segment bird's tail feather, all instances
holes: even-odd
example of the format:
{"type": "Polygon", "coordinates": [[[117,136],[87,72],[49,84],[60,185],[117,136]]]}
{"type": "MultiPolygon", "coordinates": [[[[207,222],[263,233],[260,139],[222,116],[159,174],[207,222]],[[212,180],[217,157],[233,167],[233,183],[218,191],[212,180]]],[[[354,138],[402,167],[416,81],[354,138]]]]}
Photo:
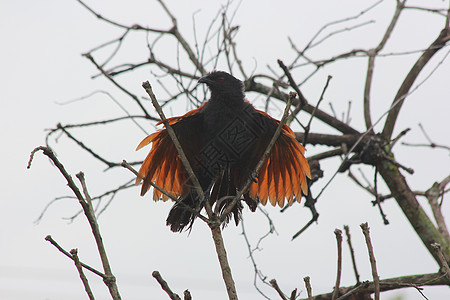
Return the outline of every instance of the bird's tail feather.
{"type": "Polygon", "coordinates": [[[213,187],[210,200],[212,205],[215,201],[218,207],[217,209],[221,217],[225,211],[229,209],[227,208],[234,203],[234,205],[230,213],[225,216],[222,226],[225,227],[230,221],[233,215],[236,226],[240,222],[243,207],[240,200],[234,202],[234,200],[237,190],[233,173],[229,168],[224,168],[219,174],[219,175],[215,181],[214,187],[213,187]]]}
{"type": "Polygon", "coordinates": [[[171,227],[169,228],[174,232],[182,232],[188,225],[187,229],[191,228],[196,217],[195,211],[200,212],[201,208],[197,207],[199,205],[196,205],[192,194],[189,194],[187,197],[183,198],[172,207],[166,220],[166,225],[171,227]]]}

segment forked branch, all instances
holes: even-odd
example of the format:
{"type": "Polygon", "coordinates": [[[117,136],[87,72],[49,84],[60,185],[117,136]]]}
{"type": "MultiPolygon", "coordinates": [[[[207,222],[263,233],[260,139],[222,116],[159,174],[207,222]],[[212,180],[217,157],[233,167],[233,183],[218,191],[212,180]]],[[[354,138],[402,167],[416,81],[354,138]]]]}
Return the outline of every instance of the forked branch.
{"type": "Polygon", "coordinates": [[[81,171],[77,176],[81,183],[84,197],[70,175],[67,172],[62,164],[51,149],[47,147],[39,146],[32,151],[28,165],[30,169],[34,156],[37,151],[42,151],[54,164],[67,181],[69,187],[74,193],[83,209],[85,215],[91,227],[100,256],[104,271],[103,280],[107,286],[111,295],[114,300],[120,300],[121,298],[116,283],[116,279],[111,270],[101,235],[92,204],[91,199],[87,190],[86,183],[84,179],[84,175],[81,171]]]}

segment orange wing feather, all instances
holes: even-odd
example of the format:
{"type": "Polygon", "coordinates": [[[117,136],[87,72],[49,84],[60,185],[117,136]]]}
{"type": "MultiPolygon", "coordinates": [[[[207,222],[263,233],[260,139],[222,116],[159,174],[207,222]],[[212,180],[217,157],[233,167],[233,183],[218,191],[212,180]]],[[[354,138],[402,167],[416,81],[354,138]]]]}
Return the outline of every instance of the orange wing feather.
{"type": "MultiPolygon", "coordinates": [[[[288,205],[292,205],[295,197],[298,203],[300,202],[302,193],[306,195],[308,192],[307,178],[311,178],[310,167],[304,155],[305,149],[295,138],[295,134],[287,125],[283,125],[281,133],[268,158],[264,163],[259,173],[257,182],[252,184],[249,191],[252,198],[258,197],[263,206],[269,201],[274,207],[277,203],[281,207],[283,207],[287,198],[288,205]]],[[[273,120],[277,126],[280,122],[272,118],[264,112],[258,110],[256,111],[273,120]]]]}
{"type": "MultiPolygon", "coordinates": [[[[268,158],[264,163],[258,175],[257,183],[252,184],[249,191],[250,197],[254,198],[258,197],[262,204],[266,205],[268,201],[274,206],[278,204],[280,207],[284,206],[286,200],[289,205],[293,204],[295,198],[300,203],[302,193],[306,195],[308,191],[307,178],[311,177],[309,165],[304,155],[305,149],[295,138],[295,133],[285,124],[281,133],[268,158]]],[[[187,192],[183,190],[189,187],[185,184],[187,177],[177,152],[165,128],[145,137],[138,146],[136,151],[153,142],[152,148],[143,163],[139,171],[139,176],[136,180],[137,185],[143,180],[141,195],[145,194],[150,188],[152,182],[177,197],[187,192]]],[[[202,106],[179,117],[174,117],[167,119],[170,125],[174,125],[180,121],[199,112],[202,106]]],[[[165,201],[169,198],[154,188],[153,198],[156,202],[159,198],[165,201]]],[[[271,119],[276,127],[280,123],[264,112],[257,110],[262,115],[271,119]]]]}
{"type": "MultiPolygon", "coordinates": [[[[166,129],[162,129],[143,139],[137,147],[136,151],[152,143],[152,148],[144,161],[139,171],[139,175],[136,180],[136,185],[143,181],[141,192],[142,197],[150,188],[152,182],[174,196],[178,197],[185,193],[184,188],[189,188],[184,186],[187,179],[186,173],[181,161],[178,156],[178,153],[166,129]]],[[[194,115],[202,109],[203,105],[198,108],[190,111],[184,115],[167,119],[168,123],[172,126],[181,121],[185,120],[186,118],[194,115]]],[[[154,189],[153,198],[156,201],[160,199],[166,202],[169,198],[156,189],[154,189]]],[[[162,120],[156,124],[161,124],[162,120]]]]}

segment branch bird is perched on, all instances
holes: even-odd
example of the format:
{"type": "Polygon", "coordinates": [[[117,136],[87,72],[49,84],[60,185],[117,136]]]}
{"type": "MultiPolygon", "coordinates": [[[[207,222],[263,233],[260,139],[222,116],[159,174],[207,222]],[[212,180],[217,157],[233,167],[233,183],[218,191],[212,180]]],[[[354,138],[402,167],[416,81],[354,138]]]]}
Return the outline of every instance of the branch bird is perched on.
{"type": "MultiPolygon", "coordinates": [[[[148,136],[138,145],[137,150],[153,142],[152,148],[140,168],[137,183],[143,178],[141,197],[147,192],[152,182],[179,198],[180,203],[175,203],[171,210],[167,219],[167,224],[173,232],[182,231],[186,226],[191,227],[196,217],[195,213],[186,206],[198,212],[202,210],[206,201],[210,201],[211,207],[216,201],[220,212],[225,211],[233,202],[233,197],[221,198],[227,196],[236,196],[238,191],[243,188],[265,151],[279,123],[263,111],[257,110],[245,99],[242,82],[226,72],[214,71],[201,78],[198,82],[206,84],[211,92],[211,98],[198,108],[191,111],[182,116],[166,119],[173,129],[194,172],[205,194],[205,199],[199,198],[178,155],[177,151],[165,128],[148,136]]],[[[308,193],[307,178],[311,177],[308,163],[304,156],[304,148],[295,138],[294,132],[285,124],[271,152],[248,190],[244,192],[243,199],[253,212],[259,202],[265,205],[269,199],[269,203],[283,207],[286,199],[290,206],[295,198],[299,203],[302,195],[308,193]]],[[[243,206],[238,200],[231,211],[238,225],[243,206]]],[[[153,195],[153,199],[166,201],[168,197],[155,189],[153,195]]],[[[225,224],[231,219],[231,214],[225,218],[225,224]]]]}

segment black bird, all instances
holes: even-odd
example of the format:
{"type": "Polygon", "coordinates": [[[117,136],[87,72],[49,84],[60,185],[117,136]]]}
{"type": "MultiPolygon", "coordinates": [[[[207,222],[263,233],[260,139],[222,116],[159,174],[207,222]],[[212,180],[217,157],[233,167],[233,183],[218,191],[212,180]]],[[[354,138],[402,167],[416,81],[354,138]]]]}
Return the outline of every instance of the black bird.
{"type": "MultiPolygon", "coordinates": [[[[254,108],[245,98],[242,82],[226,72],[214,71],[201,78],[198,82],[206,84],[211,92],[211,98],[198,108],[188,112],[182,116],[169,118],[168,122],[172,127],[205,193],[205,199],[199,198],[166,129],[160,130],[148,136],[138,145],[137,150],[151,143],[152,147],[138,173],[143,180],[141,197],[147,192],[153,182],[178,198],[183,204],[175,203],[171,210],[167,219],[167,225],[175,232],[181,232],[186,226],[191,227],[196,217],[185,205],[200,213],[206,201],[212,204],[224,196],[235,196],[248,180],[271,140],[279,122],[264,112],[254,108]]],[[[304,156],[304,147],[295,139],[295,135],[288,126],[284,125],[281,133],[253,183],[243,196],[250,209],[254,211],[258,202],[264,205],[269,201],[272,205],[284,206],[285,199],[290,206],[294,201],[300,202],[302,194],[306,195],[308,190],[307,179],[311,177],[308,163],[304,156]]],[[[243,207],[239,200],[233,208],[232,212],[237,226],[243,207]]],[[[223,201],[218,201],[221,213],[232,203],[231,197],[223,201]]],[[[166,201],[168,197],[155,189],[153,195],[153,199],[166,201]]],[[[231,214],[225,218],[224,224],[228,223],[231,214]]],[[[138,177],[137,184],[142,181],[138,177]]]]}

